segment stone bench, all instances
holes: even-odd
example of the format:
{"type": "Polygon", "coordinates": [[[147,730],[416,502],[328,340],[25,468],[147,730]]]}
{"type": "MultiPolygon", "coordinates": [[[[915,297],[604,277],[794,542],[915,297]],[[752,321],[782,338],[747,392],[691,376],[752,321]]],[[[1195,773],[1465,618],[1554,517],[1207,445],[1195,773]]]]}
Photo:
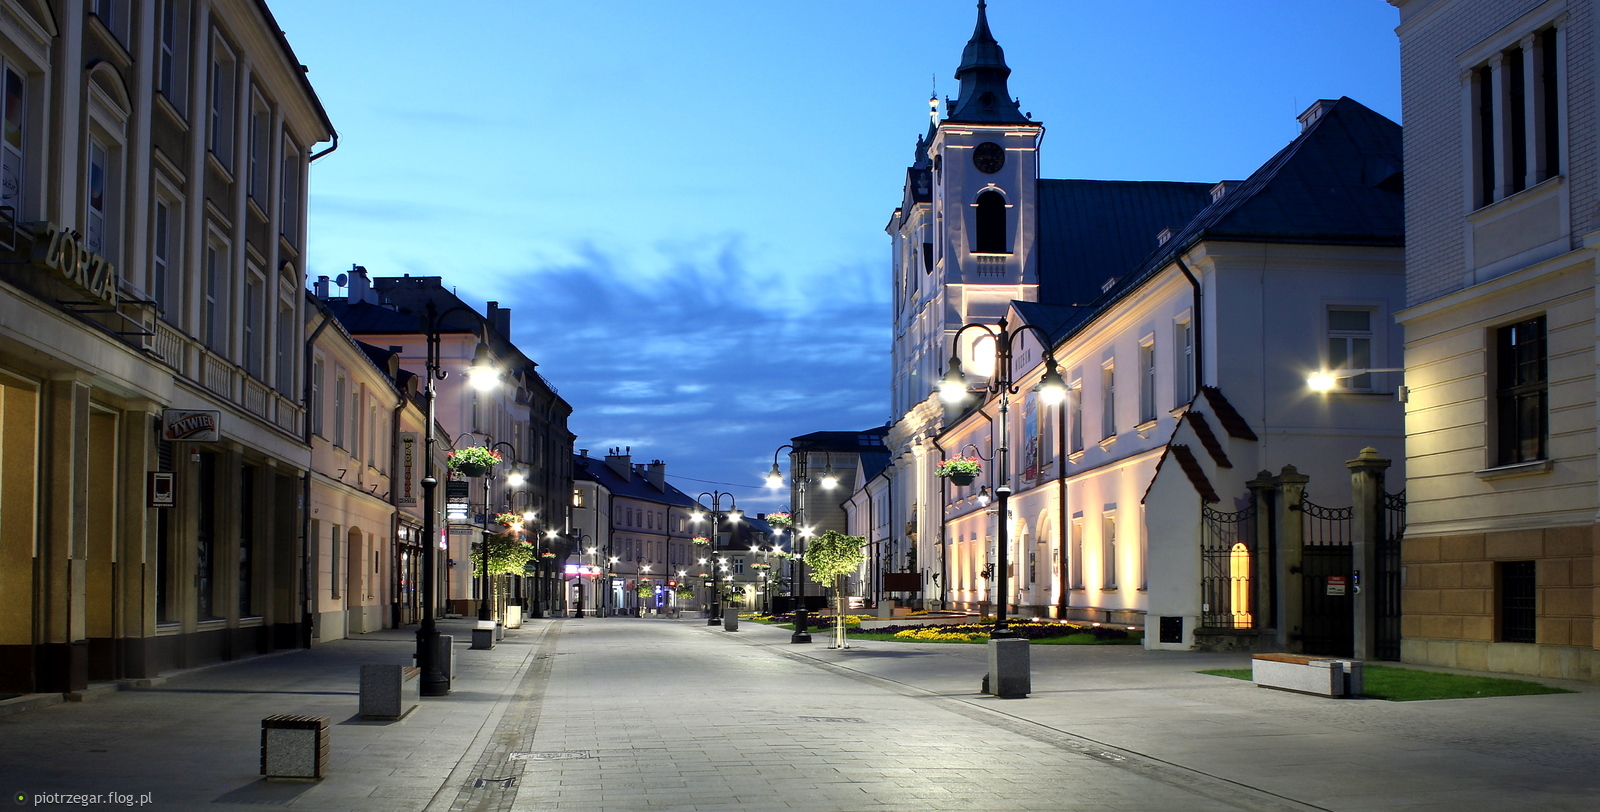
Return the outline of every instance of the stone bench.
{"type": "Polygon", "coordinates": [[[420,669],[412,666],[381,664],[363,664],[361,668],[359,702],[359,714],[366,719],[379,719],[396,720],[402,718],[417,707],[420,702],[420,669]]]}
{"type": "Polygon", "coordinates": [[[1252,661],[1252,679],[1258,686],[1328,697],[1359,697],[1364,691],[1362,661],[1294,654],[1274,653],[1254,654],[1252,661]]]}
{"type": "Polygon", "coordinates": [[[316,716],[275,715],[263,718],[261,733],[261,774],[268,779],[307,780],[321,780],[326,774],[330,748],[329,717],[316,716]]]}

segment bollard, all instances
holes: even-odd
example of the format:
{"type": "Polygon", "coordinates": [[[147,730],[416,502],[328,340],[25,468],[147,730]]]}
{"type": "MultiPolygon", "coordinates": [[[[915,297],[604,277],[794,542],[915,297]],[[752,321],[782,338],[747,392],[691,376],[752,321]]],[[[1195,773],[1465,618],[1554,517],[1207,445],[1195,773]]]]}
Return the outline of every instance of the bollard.
{"type": "Polygon", "coordinates": [[[330,747],[329,716],[316,716],[275,715],[264,718],[261,724],[261,774],[269,779],[306,780],[319,780],[326,775],[330,747]]]}

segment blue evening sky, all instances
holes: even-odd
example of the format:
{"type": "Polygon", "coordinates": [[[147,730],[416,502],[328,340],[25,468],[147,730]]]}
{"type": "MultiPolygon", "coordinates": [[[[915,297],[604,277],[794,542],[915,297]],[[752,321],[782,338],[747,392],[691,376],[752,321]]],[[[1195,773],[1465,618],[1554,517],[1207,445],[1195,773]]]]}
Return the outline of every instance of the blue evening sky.
{"type": "MultiPolygon", "coordinates": [[[[437,275],[479,310],[488,299],[513,309],[513,337],[574,408],[571,426],[592,455],[631,445],[636,462],[662,458],[674,483],[692,495],[721,483],[751,509],[773,509],[781,501],[758,487],[778,445],[810,431],[863,429],[890,421],[888,365],[891,329],[888,221],[926,119],[929,92],[956,94],[955,69],[976,17],[970,0],[468,0],[444,5],[416,0],[269,0],[341,137],[339,149],[312,166],[309,273],[332,276],[358,262],[375,275],[437,275]]],[[[1042,148],[1044,177],[1208,182],[1244,177],[1295,136],[1297,114],[1316,99],[1347,96],[1400,121],[1395,9],[1381,0],[1150,0],[1143,2],[992,0],[989,20],[1012,68],[1010,91],[1048,129],[1042,148]]]]}

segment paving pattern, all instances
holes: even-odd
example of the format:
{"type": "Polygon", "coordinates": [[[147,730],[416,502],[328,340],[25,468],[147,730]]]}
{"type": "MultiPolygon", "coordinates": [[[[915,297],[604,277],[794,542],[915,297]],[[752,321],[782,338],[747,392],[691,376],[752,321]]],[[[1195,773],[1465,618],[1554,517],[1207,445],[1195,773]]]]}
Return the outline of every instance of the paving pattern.
{"type": "Polygon", "coordinates": [[[110,796],[154,799],[146,808],[223,810],[247,806],[304,810],[467,812],[513,810],[1449,810],[1600,810],[1600,686],[1579,683],[1574,694],[1411,703],[1324,699],[1258,689],[1248,683],[1200,675],[1196,669],[1244,665],[1245,655],[1148,652],[1132,647],[1035,646],[1032,697],[1005,701],[977,693],[986,658],[982,645],[867,643],[832,651],[820,632],[811,646],[789,646],[787,632],[747,623],[732,633],[692,619],[535,620],[488,652],[467,649],[469,620],[456,623],[458,673],[451,697],[427,700],[402,721],[369,723],[356,716],[359,665],[409,662],[410,630],[383,632],[297,651],[175,674],[139,690],[93,692],[94,699],[0,717],[0,789],[29,797],[24,807],[111,807],[110,796]],[[316,783],[265,782],[258,775],[260,718],[279,713],[327,715],[334,721],[330,775],[316,783]],[[50,793],[103,796],[98,803],[32,803],[50,793]]]}

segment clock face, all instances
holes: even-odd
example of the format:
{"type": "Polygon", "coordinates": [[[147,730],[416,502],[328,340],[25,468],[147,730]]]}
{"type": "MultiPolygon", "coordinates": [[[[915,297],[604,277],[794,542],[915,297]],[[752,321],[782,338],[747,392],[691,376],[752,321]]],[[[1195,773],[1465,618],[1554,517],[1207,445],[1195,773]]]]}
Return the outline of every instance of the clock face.
{"type": "Polygon", "coordinates": [[[973,155],[974,166],[980,171],[986,174],[993,174],[999,171],[1005,165],[1005,151],[999,144],[987,141],[979,144],[974,150],[973,155]]]}

